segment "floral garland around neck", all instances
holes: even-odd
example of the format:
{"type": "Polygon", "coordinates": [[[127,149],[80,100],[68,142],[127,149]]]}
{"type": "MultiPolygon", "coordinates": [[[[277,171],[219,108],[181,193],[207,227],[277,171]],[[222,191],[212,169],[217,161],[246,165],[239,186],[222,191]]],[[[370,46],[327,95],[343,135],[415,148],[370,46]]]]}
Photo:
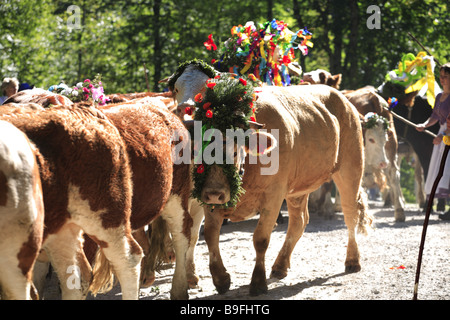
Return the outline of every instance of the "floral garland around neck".
{"type": "Polygon", "coordinates": [[[100,74],[97,74],[93,80],[87,79],[82,82],[77,83],[73,88],[71,88],[62,82],[58,85],[51,86],[48,90],[55,93],[63,95],[69,98],[72,102],[88,101],[92,101],[97,104],[101,105],[105,105],[109,100],[104,93],[104,90],[100,74]]]}
{"type": "MultiPolygon", "coordinates": [[[[211,129],[220,130],[224,137],[227,129],[235,129],[239,128],[246,130],[250,128],[249,121],[255,121],[255,115],[254,102],[256,98],[253,88],[252,79],[247,80],[242,77],[236,79],[227,75],[218,75],[206,81],[206,89],[203,95],[200,93],[195,96],[195,111],[194,120],[202,122],[202,145],[199,153],[203,153],[204,149],[208,146],[211,141],[203,141],[203,136],[206,130],[211,129]]],[[[240,197],[245,191],[242,187],[242,178],[237,167],[233,164],[226,164],[225,158],[222,164],[214,164],[221,167],[229,183],[230,187],[230,201],[223,205],[214,207],[230,208],[236,205],[240,197]]],[[[203,162],[194,166],[193,173],[194,188],[192,194],[193,197],[201,201],[201,191],[212,166],[203,162]]],[[[188,111],[193,113],[193,110],[188,111]]]]}

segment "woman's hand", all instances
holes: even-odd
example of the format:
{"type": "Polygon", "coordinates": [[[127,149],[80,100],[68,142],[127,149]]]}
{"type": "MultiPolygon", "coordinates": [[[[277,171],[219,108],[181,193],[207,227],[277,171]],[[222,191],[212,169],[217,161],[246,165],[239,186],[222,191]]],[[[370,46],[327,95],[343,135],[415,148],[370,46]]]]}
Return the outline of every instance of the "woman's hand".
{"type": "Polygon", "coordinates": [[[416,128],[417,131],[422,132],[426,129],[424,128],[426,128],[424,123],[420,123],[422,124],[417,124],[415,128],[416,128]]]}

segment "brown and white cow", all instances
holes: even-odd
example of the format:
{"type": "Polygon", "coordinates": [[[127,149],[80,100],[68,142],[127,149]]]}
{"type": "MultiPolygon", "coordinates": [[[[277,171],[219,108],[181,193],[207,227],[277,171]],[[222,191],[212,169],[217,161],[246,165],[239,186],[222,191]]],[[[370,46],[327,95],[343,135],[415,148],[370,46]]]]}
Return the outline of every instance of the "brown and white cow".
{"type": "MultiPolygon", "coordinates": [[[[176,265],[171,294],[173,299],[187,299],[186,256],[190,241],[193,222],[189,213],[191,208],[190,196],[191,192],[190,163],[173,164],[177,155],[171,153],[175,143],[174,136],[187,137],[187,131],[180,119],[167,109],[164,103],[154,98],[146,98],[122,104],[115,104],[99,107],[106,116],[118,129],[126,144],[133,176],[133,195],[131,221],[132,230],[138,230],[149,224],[160,215],[166,222],[172,236],[176,259],[176,265]]],[[[198,234],[199,223],[193,232],[198,234]]]]}
{"type": "Polygon", "coordinates": [[[44,209],[41,182],[35,155],[35,148],[24,134],[10,123],[0,120],[0,256],[0,298],[5,299],[15,299],[24,300],[36,297],[32,281],[32,270],[42,244],[44,216],[44,209]]]}
{"type": "Polygon", "coordinates": [[[8,104],[0,107],[0,119],[8,121],[24,132],[37,148],[37,158],[42,185],[45,211],[43,247],[59,277],[63,299],[82,299],[87,295],[92,279],[96,279],[96,273],[92,274],[91,267],[83,253],[83,231],[100,246],[101,252],[113,267],[121,285],[123,299],[137,299],[139,287],[139,269],[143,251],[132,236],[130,223],[132,188],[131,172],[126,147],[116,127],[98,110],[91,108],[82,108],[75,106],[59,106],[48,109],[36,106],[8,104]]]}
{"type": "Polygon", "coordinates": [[[385,147],[386,156],[388,160],[388,164],[387,168],[380,167],[376,163],[368,169],[378,175],[381,174],[376,172],[381,170],[385,172],[387,184],[390,188],[393,199],[394,207],[394,215],[395,221],[400,222],[405,221],[404,208],[405,204],[400,183],[400,171],[398,161],[398,142],[392,114],[387,110],[388,106],[387,102],[371,88],[369,87],[352,91],[348,89],[342,92],[363,116],[370,112],[375,113],[387,119],[389,123],[388,134],[388,138],[385,147]]]}
{"type": "MultiPolygon", "coordinates": [[[[366,205],[361,187],[364,162],[362,131],[357,111],[340,92],[327,86],[262,87],[256,102],[256,120],[264,124],[269,131],[278,130],[278,146],[270,154],[278,153],[278,162],[264,165],[260,161],[256,164],[250,164],[247,156],[244,167],[243,187],[246,191],[235,208],[226,210],[205,208],[205,223],[204,234],[210,254],[210,269],[214,283],[220,294],[226,292],[230,285],[230,276],[226,271],[221,258],[219,246],[220,230],[224,218],[228,218],[232,221],[244,220],[259,212],[260,218],[254,233],[253,240],[256,253],[256,262],[250,286],[250,294],[256,295],[267,291],[265,268],[265,253],[269,244],[270,235],[276,221],[283,199],[287,200],[289,216],[289,225],[285,242],[272,268],[272,275],[281,278],[285,277],[290,266],[290,256],[295,245],[303,233],[309,218],[307,206],[309,193],[316,189],[323,183],[333,178],[341,193],[345,221],[349,232],[347,255],[344,268],[348,272],[356,272],[360,270],[360,257],[356,239],[357,230],[364,231],[371,220],[366,211],[366,205]],[[271,165],[276,165],[278,169],[267,175],[260,174],[262,169],[272,170],[271,165]]],[[[179,78],[175,80],[173,89],[180,104],[191,100],[201,89],[208,77],[197,70],[188,67],[179,78]]],[[[216,193],[226,193],[229,188],[225,183],[219,185],[214,177],[207,176],[204,188],[214,186],[216,193]]],[[[207,203],[214,204],[205,196],[202,200],[207,203]]]]}
{"type": "MultiPolygon", "coordinates": [[[[174,143],[173,139],[175,135],[186,137],[187,131],[183,124],[169,109],[173,101],[170,94],[145,93],[136,97],[132,94],[124,103],[99,106],[99,110],[110,120],[118,130],[125,143],[132,172],[133,192],[131,215],[131,226],[134,236],[144,250],[145,256],[142,265],[142,284],[147,287],[154,279],[150,251],[155,250],[154,244],[150,244],[144,234],[143,228],[161,215],[168,225],[174,243],[176,259],[176,268],[174,276],[171,297],[175,299],[188,299],[187,286],[188,282],[195,285],[198,281],[193,264],[193,247],[197,241],[198,233],[202,220],[203,214],[195,214],[192,219],[189,214],[200,211],[190,198],[191,188],[189,163],[173,164],[172,148],[174,143]],[[187,256],[187,264],[185,260],[186,252],[190,243],[194,243],[187,256]]],[[[85,249],[90,261],[96,248],[92,246],[92,242],[87,239],[85,249]]],[[[87,103],[78,103],[78,107],[91,109],[91,105],[87,103]]],[[[110,277],[109,272],[104,272],[105,280],[110,277]]],[[[110,288],[109,283],[107,287],[97,292],[103,292],[110,288]]],[[[23,97],[16,97],[15,101],[20,102],[23,97]]],[[[35,100],[42,97],[34,96],[35,100]]]]}

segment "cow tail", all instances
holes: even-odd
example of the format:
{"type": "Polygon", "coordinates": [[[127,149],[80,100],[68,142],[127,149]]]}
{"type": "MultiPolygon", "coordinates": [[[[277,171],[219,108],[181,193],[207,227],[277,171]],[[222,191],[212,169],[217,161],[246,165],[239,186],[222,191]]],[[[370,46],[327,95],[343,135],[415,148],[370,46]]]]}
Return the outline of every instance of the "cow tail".
{"type": "Polygon", "coordinates": [[[145,275],[147,270],[154,271],[160,271],[163,264],[171,259],[166,256],[170,251],[168,247],[171,245],[171,241],[167,241],[170,237],[169,229],[165,220],[160,216],[149,225],[148,233],[146,233],[149,239],[150,247],[149,252],[143,259],[143,268],[145,275]]]}
{"type": "Polygon", "coordinates": [[[91,293],[95,296],[99,293],[105,293],[111,290],[115,284],[114,275],[113,269],[111,265],[101,249],[99,249],[96,254],[94,266],[93,271],[93,279],[89,289],[91,293]]]}
{"type": "Polygon", "coordinates": [[[368,202],[367,195],[365,191],[362,187],[360,187],[357,204],[358,206],[359,215],[358,232],[364,235],[367,235],[372,228],[373,218],[373,216],[369,213],[368,206],[368,202]]]}

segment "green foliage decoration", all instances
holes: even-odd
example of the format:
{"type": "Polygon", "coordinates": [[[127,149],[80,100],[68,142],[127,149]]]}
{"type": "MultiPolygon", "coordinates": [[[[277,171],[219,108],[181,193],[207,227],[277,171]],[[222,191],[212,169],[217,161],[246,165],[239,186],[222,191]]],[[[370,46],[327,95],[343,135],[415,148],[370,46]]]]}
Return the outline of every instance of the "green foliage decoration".
{"type": "MultiPolygon", "coordinates": [[[[225,136],[227,129],[240,129],[245,130],[250,129],[249,120],[255,121],[254,116],[253,102],[255,97],[253,87],[251,83],[243,78],[235,78],[225,75],[218,75],[207,81],[204,95],[199,93],[195,97],[195,111],[194,120],[202,122],[202,133],[209,129],[219,130],[225,136]]],[[[207,177],[213,165],[219,166],[226,177],[230,187],[230,201],[223,205],[222,208],[234,207],[238,202],[240,197],[245,191],[242,187],[242,181],[238,169],[235,164],[227,164],[224,158],[221,164],[210,164],[202,163],[194,166],[193,171],[194,189],[192,193],[193,197],[201,201],[201,192],[207,177]]],[[[202,152],[211,141],[204,141],[202,136],[202,144],[200,152],[202,152]]]]}

